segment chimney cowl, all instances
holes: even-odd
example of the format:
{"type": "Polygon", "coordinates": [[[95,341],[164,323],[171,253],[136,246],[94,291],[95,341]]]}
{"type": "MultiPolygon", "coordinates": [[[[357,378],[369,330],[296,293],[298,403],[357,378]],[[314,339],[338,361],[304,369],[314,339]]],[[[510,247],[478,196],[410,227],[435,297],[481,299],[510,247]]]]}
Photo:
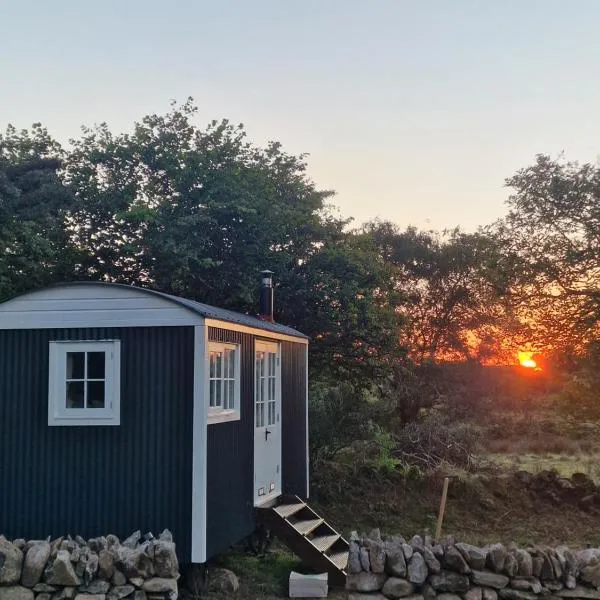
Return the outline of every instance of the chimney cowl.
{"type": "Polygon", "coordinates": [[[274,300],[273,279],[272,281],[273,271],[267,270],[261,271],[260,300],[259,319],[269,322],[274,322],[274,313],[273,308],[274,304],[274,300]]]}

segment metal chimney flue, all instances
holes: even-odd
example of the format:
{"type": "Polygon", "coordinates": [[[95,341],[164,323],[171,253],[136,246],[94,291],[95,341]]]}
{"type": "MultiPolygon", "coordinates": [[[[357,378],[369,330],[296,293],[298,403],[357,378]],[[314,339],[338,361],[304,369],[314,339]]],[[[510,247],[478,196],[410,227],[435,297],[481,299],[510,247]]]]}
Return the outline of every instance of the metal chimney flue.
{"type": "Polygon", "coordinates": [[[273,272],[269,270],[263,270],[261,273],[260,298],[260,302],[259,319],[269,322],[274,322],[273,311],[274,305],[273,272]]]}

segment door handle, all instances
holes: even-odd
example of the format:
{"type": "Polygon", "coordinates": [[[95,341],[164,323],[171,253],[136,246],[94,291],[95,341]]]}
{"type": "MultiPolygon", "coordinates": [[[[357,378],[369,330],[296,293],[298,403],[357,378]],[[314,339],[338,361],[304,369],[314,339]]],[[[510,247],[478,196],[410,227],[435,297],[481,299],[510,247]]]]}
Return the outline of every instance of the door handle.
{"type": "Polygon", "coordinates": [[[265,440],[268,440],[268,435],[271,434],[271,431],[267,429],[265,429],[265,440]]]}

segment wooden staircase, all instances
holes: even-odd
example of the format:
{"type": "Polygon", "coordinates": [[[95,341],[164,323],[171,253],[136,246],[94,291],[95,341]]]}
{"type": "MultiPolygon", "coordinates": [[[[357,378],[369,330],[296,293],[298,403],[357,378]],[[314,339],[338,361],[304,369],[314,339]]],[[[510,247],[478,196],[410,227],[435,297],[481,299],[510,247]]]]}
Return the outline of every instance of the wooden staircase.
{"type": "Polygon", "coordinates": [[[336,587],[346,585],[346,569],[348,558],[348,542],[308,505],[297,496],[282,496],[272,506],[257,508],[257,519],[288,546],[304,563],[319,572],[329,572],[329,585],[336,587]]]}

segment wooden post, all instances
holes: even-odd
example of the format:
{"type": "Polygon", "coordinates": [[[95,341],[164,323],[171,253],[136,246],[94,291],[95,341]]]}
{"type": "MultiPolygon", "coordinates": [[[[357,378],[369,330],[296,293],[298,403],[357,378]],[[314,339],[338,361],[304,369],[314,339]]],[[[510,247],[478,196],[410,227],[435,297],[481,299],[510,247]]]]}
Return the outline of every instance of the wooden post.
{"type": "Polygon", "coordinates": [[[436,531],[435,540],[438,541],[440,540],[445,509],[450,478],[445,476],[442,495],[437,524],[436,531]]]}

